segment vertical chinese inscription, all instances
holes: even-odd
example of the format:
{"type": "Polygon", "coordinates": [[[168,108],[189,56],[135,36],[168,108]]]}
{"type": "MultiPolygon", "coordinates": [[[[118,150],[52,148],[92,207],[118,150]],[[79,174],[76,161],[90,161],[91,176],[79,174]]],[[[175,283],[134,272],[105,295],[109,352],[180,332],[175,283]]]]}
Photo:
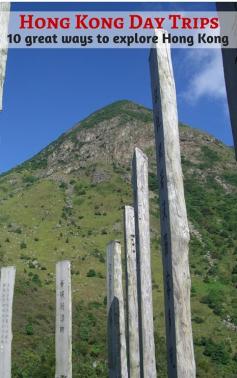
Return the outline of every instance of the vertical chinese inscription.
{"type": "MultiPolygon", "coordinates": [[[[159,184],[160,212],[161,234],[165,299],[166,325],[167,350],[168,358],[168,372],[169,378],[194,378],[196,374],[192,335],[190,300],[190,278],[188,256],[189,233],[184,193],[181,163],[176,95],[169,44],[165,45],[157,45],[151,50],[150,61],[151,82],[153,102],[153,112],[156,148],[157,168],[157,173],[159,184]]],[[[159,39],[164,31],[155,31],[159,39]]]]}
{"type": "Polygon", "coordinates": [[[140,377],[140,366],[139,343],[138,309],[137,286],[137,270],[136,251],[135,228],[135,223],[134,208],[130,206],[125,206],[124,214],[125,242],[126,271],[126,292],[127,294],[126,299],[128,334],[128,338],[127,342],[128,348],[128,360],[129,378],[136,378],[140,377]]]}
{"type": "Polygon", "coordinates": [[[137,276],[139,323],[140,351],[140,361],[141,377],[148,378],[156,378],[156,373],[155,348],[154,339],[153,314],[152,291],[151,263],[150,248],[150,232],[149,209],[148,171],[148,158],[140,149],[136,148],[135,149],[133,160],[133,184],[134,200],[135,222],[136,245],[137,261],[137,276]]]}
{"type": "Polygon", "coordinates": [[[109,374],[109,378],[128,378],[127,359],[126,347],[125,326],[124,301],[123,298],[122,272],[121,253],[121,244],[117,241],[111,241],[107,248],[107,305],[108,327],[108,352],[109,374]]]}
{"type": "Polygon", "coordinates": [[[15,278],[15,267],[8,267],[4,268],[1,268],[0,287],[0,366],[1,378],[11,378],[11,354],[12,332],[12,311],[14,290],[15,278]]]}
{"type": "Polygon", "coordinates": [[[7,33],[8,35],[8,27],[10,12],[10,2],[1,2],[0,5],[0,111],[2,110],[2,106],[3,90],[5,75],[7,58],[8,44],[7,33]]]}
{"type": "Polygon", "coordinates": [[[69,261],[61,261],[56,264],[56,347],[56,371],[55,378],[72,378],[72,315],[71,292],[71,269],[69,261]]]}

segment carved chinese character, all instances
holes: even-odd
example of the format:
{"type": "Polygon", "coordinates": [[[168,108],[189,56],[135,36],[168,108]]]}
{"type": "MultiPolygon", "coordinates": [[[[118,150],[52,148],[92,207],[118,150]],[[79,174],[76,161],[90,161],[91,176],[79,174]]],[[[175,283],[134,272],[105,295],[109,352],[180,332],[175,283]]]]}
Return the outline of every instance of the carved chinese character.
{"type": "Polygon", "coordinates": [[[159,130],[160,126],[161,126],[159,117],[160,116],[156,115],[155,120],[155,125],[157,130],[159,130]]]}
{"type": "Polygon", "coordinates": [[[160,173],[160,187],[162,191],[164,188],[164,179],[165,177],[163,169],[162,169],[160,173]]]}
{"type": "Polygon", "coordinates": [[[169,248],[168,241],[168,235],[166,232],[163,237],[164,242],[164,246],[165,256],[167,256],[169,251],[169,250],[168,246],[169,248]]]}
{"type": "Polygon", "coordinates": [[[158,95],[157,90],[158,90],[156,86],[154,89],[154,103],[156,104],[158,100],[158,95]]]}
{"type": "Polygon", "coordinates": [[[159,159],[160,161],[163,157],[163,147],[161,142],[160,141],[159,146],[158,153],[159,159]]]}
{"type": "Polygon", "coordinates": [[[162,218],[163,220],[167,219],[166,203],[165,199],[162,204],[162,218]]]}
{"type": "Polygon", "coordinates": [[[60,333],[64,333],[64,327],[62,326],[60,326],[60,333]]]}
{"type": "Polygon", "coordinates": [[[168,272],[166,275],[166,288],[168,300],[170,299],[171,288],[170,285],[170,275],[168,272]]]}

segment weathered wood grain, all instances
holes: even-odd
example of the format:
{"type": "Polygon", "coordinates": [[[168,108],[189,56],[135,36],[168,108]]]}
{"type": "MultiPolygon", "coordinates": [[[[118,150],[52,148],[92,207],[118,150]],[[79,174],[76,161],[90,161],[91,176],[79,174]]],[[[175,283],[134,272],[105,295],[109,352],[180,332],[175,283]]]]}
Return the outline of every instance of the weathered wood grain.
{"type": "Polygon", "coordinates": [[[125,326],[124,301],[123,296],[122,274],[121,251],[121,244],[117,241],[111,241],[107,247],[107,301],[108,323],[108,352],[109,374],[109,378],[128,378],[126,343],[125,326]]]}
{"type": "Polygon", "coordinates": [[[56,264],[56,346],[55,344],[56,352],[56,369],[55,378],[72,378],[72,312],[71,289],[71,266],[69,261],[61,261],[56,264]]]}
{"type": "Polygon", "coordinates": [[[155,347],[154,342],[153,314],[152,291],[151,265],[150,248],[150,232],[149,209],[148,171],[148,161],[147,157],[140,149],[136,148],[134,153],[133,162],[133,185],[134,199],[135,221],[136,246],[137,256],[137,271],[138,293],[139,324],[140,342],[140,361],[141,377],[148,378],[152,378],[156,377],[155,347]]]}
{"type": "Polygon", "coordinates": [[[13,300],[15,280],[15,276],[16,268],[14,267],[1,267],[0,286],[0,378],[11,378],[11,357],[12,335],[12,314],[13,300]]]}
{"type": "Polygon", "coordinates": [[[10,13],[10,2],[4,2],[0,3],[0,112],[2,109],[3,93],[3,89],[5,77],[6,67],[7,58],[8,46],[8,41],[7,36],[8,32],[8,28],[10,13]]]}
{"type": "MultiPolygon", "coordinates": [[[[191,282],[190,278],[188,250],[189,240],[189,232],[185,202],[181,162],[176,93],[171,57],[170,46],[166,44],[152,48],[150,56],[150,66],[152,90],[156,148],[157,166],[157,172],[159,184],[160,210],[161,232],[163,258],[166,317],[166,331],[168,358],[168,374],[170,378],[194,378],[196,375],[192,334],[190,300],[190,290],[191,282]]],[[[155,31],[159,38],[163,31],[155,31]]]]}
{"type": "Polygon", "coordinates": [[[137,273],[136,250],[135,229],[135,225],[134,208],[130,206],[125,206],[124,215],[124,223],[125,247],[126,269],[126,285],[127,319],[128,335],[127,339],[128,351],[128,373],[130,378],[140,378],[140,366],[139,343],[138,309],[137,286],[137,273]]]}

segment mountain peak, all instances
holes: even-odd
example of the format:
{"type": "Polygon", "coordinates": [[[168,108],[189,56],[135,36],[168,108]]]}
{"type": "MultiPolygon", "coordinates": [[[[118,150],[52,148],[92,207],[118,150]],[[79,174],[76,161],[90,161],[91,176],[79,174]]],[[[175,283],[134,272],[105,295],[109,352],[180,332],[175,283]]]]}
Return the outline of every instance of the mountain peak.
{"type": "Polygon", "coordinates": [[[148,120],[152,120],[151,111],[143,106],[131,101],[127,100],[119,100],[102,108],[97,110],[74,126],[71,130],[72,131],[78,128],[90,128],[95,127],[98,123],[124,115],[128,115],[135,118],[139,115],[140,116],[146,114],[148,120]]]}
{"type": "MultiPolygon", "coordinates": [[[[76,171],[79,176],[81,171],[87,169],[92,166],[104,166],[112,163],[129,168],[135,146],[138,147],[149,156],[151,170],[154,166],[155,151],[154,140],[154,131],[152,111],[143,106],[128,100],[119,100],[96,111],[83,120],[79,122],[72,128],[65,133],[34,157],[21,165],[14,170],[20,172],[25,171],[34,171],[34,175],[41,177],[51,177],[53,180],[76,171]]],[[[203,159],[210,156],[215,163],[217,169],[225,165],[224,156],[229,156],[232,152],[210,135],[191,128],[181,124],[180,130],[181,150],[184,159],[197,165],[202,163],[203,159]]]]}

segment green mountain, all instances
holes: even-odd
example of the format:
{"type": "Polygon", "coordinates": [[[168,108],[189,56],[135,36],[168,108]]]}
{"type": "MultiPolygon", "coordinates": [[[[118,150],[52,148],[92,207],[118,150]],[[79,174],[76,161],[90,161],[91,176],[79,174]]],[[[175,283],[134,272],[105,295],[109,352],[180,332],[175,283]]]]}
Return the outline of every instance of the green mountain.
{"type": "MultiPolygon", "coordinates": [[[[149,157],[150,212],[151,222],[153,289],[156,352],[159,377],[166,377],[166,353],[165,349],[162,269],[160,246],[158,192],[155,172],[154,137],[151,111],[128,101],[120,101],[96,112],[78,124],[34,157],[0,177],[0,265],[17,265],[17,273],[14,303],[13,330],[13,378],[49,378],[54,376],[55,271],[55,262],[62,259],[70,259],[72,263],[73,307],[73,378],[107,377],[106,324],[106,280],[105,249],[108,242],[113,239],[123,240],[123,205],[132,203],[131,180],[131,162],[134,146],[140,147],[149,157]]],[[[237,365],[237,214],[237,176],[233,150],[211,136],[184,125],[180,125],[180,134],[186,198],[191,233],[190,252],[190,265],[192,277],[192,319],[198,377],[236,377],[237,365]]]]}

